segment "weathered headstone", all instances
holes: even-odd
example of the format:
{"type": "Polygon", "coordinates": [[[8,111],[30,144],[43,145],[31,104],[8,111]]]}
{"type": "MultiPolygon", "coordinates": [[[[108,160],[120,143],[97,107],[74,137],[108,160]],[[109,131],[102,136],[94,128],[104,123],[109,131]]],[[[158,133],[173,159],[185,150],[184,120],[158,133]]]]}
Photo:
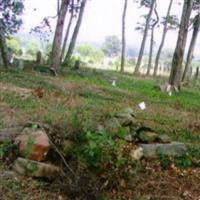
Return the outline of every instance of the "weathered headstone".
{"type": "Polygon", "coordinates": [[[36,63],[38,64],[42,64],[42,52],[41,51],[37,51],[36,58],[36,63]]]}

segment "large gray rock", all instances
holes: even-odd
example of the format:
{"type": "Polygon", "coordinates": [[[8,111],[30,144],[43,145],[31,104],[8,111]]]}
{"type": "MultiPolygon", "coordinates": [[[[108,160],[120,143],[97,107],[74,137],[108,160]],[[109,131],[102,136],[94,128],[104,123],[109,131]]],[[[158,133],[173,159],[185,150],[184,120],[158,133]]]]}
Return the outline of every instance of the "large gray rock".
{"type": "Polygon", "coordinates": [[[149,128],[146,130],[138,131],[140,132],[135,135],[135,136],[140,143],[170,143],[171,141],[170,137],[164,134],[162,135],[156,133],[152,130],[149,128]]]}
{"type": "Polygon", "coordinates": [[[149,158],[154,158],[158,157],[159,154],[162,154],[168,156],[180,156],[184,155],[187,151],[187,148],[185,144],[176,142],[173,142],[169,144],[163,144],[159,143],[155,144],[139,144],[139,146],[143,149],[144,157],[149,158]]]}
{"type": "Polygon", "coordinates": [[[33,177],[45,177],[47,178],[54,177],[59,174],[60,170],[58,167],[53,165],[39,162],[29,160],[21,158],[18,158],[14,163],[13,170],[14,168],[14,171],[21,175],[33,177]]]}
{"type": "Polygon", "coordinates": [[[171,142],[171,138],[167,135],[163,134],[164,135],[158,135],[158,139],[160,143],[170,143],[171,142]]]}

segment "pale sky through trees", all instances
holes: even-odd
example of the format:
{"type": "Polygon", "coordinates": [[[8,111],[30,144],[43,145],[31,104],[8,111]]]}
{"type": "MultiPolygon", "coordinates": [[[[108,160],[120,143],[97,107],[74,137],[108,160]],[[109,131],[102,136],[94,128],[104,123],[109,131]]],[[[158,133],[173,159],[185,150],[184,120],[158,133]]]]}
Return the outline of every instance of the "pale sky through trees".
{"type": "MultiPolygon", "coordinates": [[[[109,35],[116,35],[121,37],[121,18],[123,7],[123,0],[89,0],[86,8],[83,23],[80,32],[78,40],[80,42],[91,42],[102,43],[105,37],[109,35]]],[[[21,31],[29,32],[30,28],[38,25],[42,20],[46,16],[54,16],[56,13],[56,4],[57,0],[25,0],[25,10],[23,18],[24,22],[23,28],[21,31]],[[36,11],[33,10],[36,8],[36,11]]],[[[148,10],[140,9],[138,4],[133,0],[129,0],[128,6],[127,17],[127,46],[135,46],[139,47],[142,38],[140,33],[134,30],[137,25],[136,23],[144,19],[140,16],[146,14],[148,10]]],[[[173,49],[175,47],[178,31],[170,31],[167,36],[165,46],[165,48],[173,49]]],[[[166,15],[167,7],[168,9],[169,0],[158,0],[158,10],[160,17],[166,15]]],[[[175,3],[172,9],[172,14],[177,14],[179,18],[183,7],[175,3]]],[[[162,30],[161,28],[156,30],[155,39],[157,48],[159,46],[162,30]]],[[[197,43],[197,48],[200,44],[200,37],[197,43]]],[[[192,34],[190,32],[189,36],[192,34]]],[[[196,49],[196,54],[198,51],[196,49]]],[[[148,46],[146,49],[148,50],[148,46]]],[[[190,39],[190,37],[187,38],[190,39]]]]}

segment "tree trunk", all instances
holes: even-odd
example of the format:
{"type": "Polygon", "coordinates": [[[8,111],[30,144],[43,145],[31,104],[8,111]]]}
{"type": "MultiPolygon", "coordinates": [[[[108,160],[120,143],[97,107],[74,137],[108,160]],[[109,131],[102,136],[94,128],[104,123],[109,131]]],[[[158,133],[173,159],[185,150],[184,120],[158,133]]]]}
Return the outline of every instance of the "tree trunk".
{"type": "Polygon", "coordinates": [[[175,86],[180,89],[181,85],[182,66],[183,59],[184,55],[185,48],[187,37],[189,24],[190,16],[191,14],[193,1],[191,0],[185,0],[184,2],[181,20],[180,26],[179,33],[175,50],[172,61],[171,71],[169,79],[169,84],[173,86],[175,86]]]}
{"type": "Polygon", "coordinates": [[[188,52],[186,63],[184,71],[182,78],[182,82],[184,81],[188,73],[189,68],[191,65],[192,60],[195,47],[198,35],[200,23],[199,22],[200,14],[199,14],[195,17],[196,23],[194,21],[194,25],[193,32],[191,40],[190,45],[188,52]]]}
{"type": "Polygon", "coordinates": [[[151,33],[151,35],[150,48],[149,55],[148,66],[146,75],[149,76],[150,75],[150,71],[152,66],[152,58],[153,50],[154,36],[154,28],[152,28],[151,33]]]}
{"type": "Polygon", "coordinates": [[[56,29],[53,42],[51,56],[51,68],[55,69],[56,71],[59,70],[60,60],[61,49],[62,39],[64,24],[68,8],[68,0],[63,0],[61,4],[57,22],[56,29]]]}
{"type": "Polygon", "coordinates": [[[68,40],[69,34],[71,27],[74,15],[74,11],[73,13],[74,9],[73,10],[74,0],[72,0],[72,8],[69,21],[68,24],[65,36],[63,45],[61,53],[61,63],[64,58],[64,56],[66,49],[67,42],[68,40]]]}
{"type": "Polygon", "coordinates": [[[143,55],[145,47],[145,45],[148,33],[149,27],[150,22],[153,11],[154,6],[155,2],[155,0],[152,0],[152,2],[149,12],[146,22],[145,27],[144,33],[141,46],[140,49],[140,50],[136,66],[134,72],[134,74],[139,74],[139,70],[140,68],[143,55]]]}
{"type": "Polygon", "coordinates": [[[65,63],[69,63],[70,60],[74,50],[76,43],[76,42],[78,35],[81,25],[83,17],[86,4],[87,0],[82,0],[80,8],[80,10],[76,25],[72,36],[68,50],[64,61],[65,63]]]}
{"type": "Polygon", "coordinates": [[[172,6],[173,0],[171,0],[168,8],[166,17],[164,25],[162,37],[161,41],[156,57],[155,61],[155,65],[153,74],[154,78],[157,74],[158,66],[161,53],[162,49],[164,45],[165,40],[168,29],[168,21],[167,21],[170,15],[171,10],[172,6]]]}
{"type": "Polygon", "coordinates": [[[156,8],[157,10],[157,4],[155,0],[155,6],[154,11],[156,16],[156,20],[155,21],[152,25],[151,30],[151,36],[150,47],[149,58],[148,65],[147,74],[146,74],[147,76],[150,75],[150,71],[152,67],[152,57],[153,53],[154,41],[154,30],[156,26],[159,21],[159,17],[156,8]]]}
{"type": "Polygon", "coordinates": [[[11,66],[9,59],[9,55],[7,46],[4,32],[0,27],[0,49],[3,62],[4,66],[6,69],[7,71],[11,66]]]}
{"type": "Polygon", "coordinates": [[[199,76],[199,67],[197,67],[196,70],[195,77],[195,81],[197,81],[199,76]]]}
{"type": "Polygon", "coordinates": [[[57,15],[59,15],[60,7],[60,0],[57,0],[57,15]]]}
{"type": "Polygon", "coordinates": [[[121,67],[120,72],[123,73],[124,71],[125,60],[126,44],[126,37],[125,33],[126,29],[125,31],[126,27],[126,18],[127,8],[128,0],[124,0],[124,6],[122,18],[122,45],[121,60],[121,67]]]}

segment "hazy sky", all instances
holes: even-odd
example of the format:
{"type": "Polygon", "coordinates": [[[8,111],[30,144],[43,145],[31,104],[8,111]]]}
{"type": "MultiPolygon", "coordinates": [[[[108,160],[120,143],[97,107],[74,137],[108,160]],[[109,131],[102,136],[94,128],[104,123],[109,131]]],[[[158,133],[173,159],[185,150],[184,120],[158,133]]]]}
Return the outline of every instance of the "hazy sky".
{"type": "MultiPolygon", "coordinates": [[[[88,0],[82,25],[78,40],[81,42],[95,42],[100,43],[104,40],[105,36],[112,35],[117,35],[121,38],[121,19],[124,0],[88,0]]],[[[25,0],[25,7],[26,9],[23,17],[24,23],[22,31],[29,31],[31,27],[33,27],[39,24],[45,16],[54,16],[56,13],[56,4],[57,0],[25,0]],[[36,8],[36,11],[33,10],[36,8]]],[[[132,46],[139,46],[141,42],[142,36],[140,33],[134,30],[137,24],[137,22],[142,20],[141,16],[149,11],[144,9],[139,8],[138,4],[133,1],[135,0],[128,0],[127,20],[126,24],[127,38],[127,45],[132,46]]],[[[177,33],[176,31],[170,31],[167,37],[165,45],[166,48],[174,48],[176,43],[177,33]]],[[[161,16],[165,16],[168,8],[169,0],[158,0],[158,11],[161,16]]],[[[180,18],[182,6],[178,6],[178,4],[174,4],[172,10],[172,14],[178,14],[180,18]]],[[[156,30],[156,34],[155,39],[157,45],[159,45],[162,30],[161,28],[156,30]]]]}

